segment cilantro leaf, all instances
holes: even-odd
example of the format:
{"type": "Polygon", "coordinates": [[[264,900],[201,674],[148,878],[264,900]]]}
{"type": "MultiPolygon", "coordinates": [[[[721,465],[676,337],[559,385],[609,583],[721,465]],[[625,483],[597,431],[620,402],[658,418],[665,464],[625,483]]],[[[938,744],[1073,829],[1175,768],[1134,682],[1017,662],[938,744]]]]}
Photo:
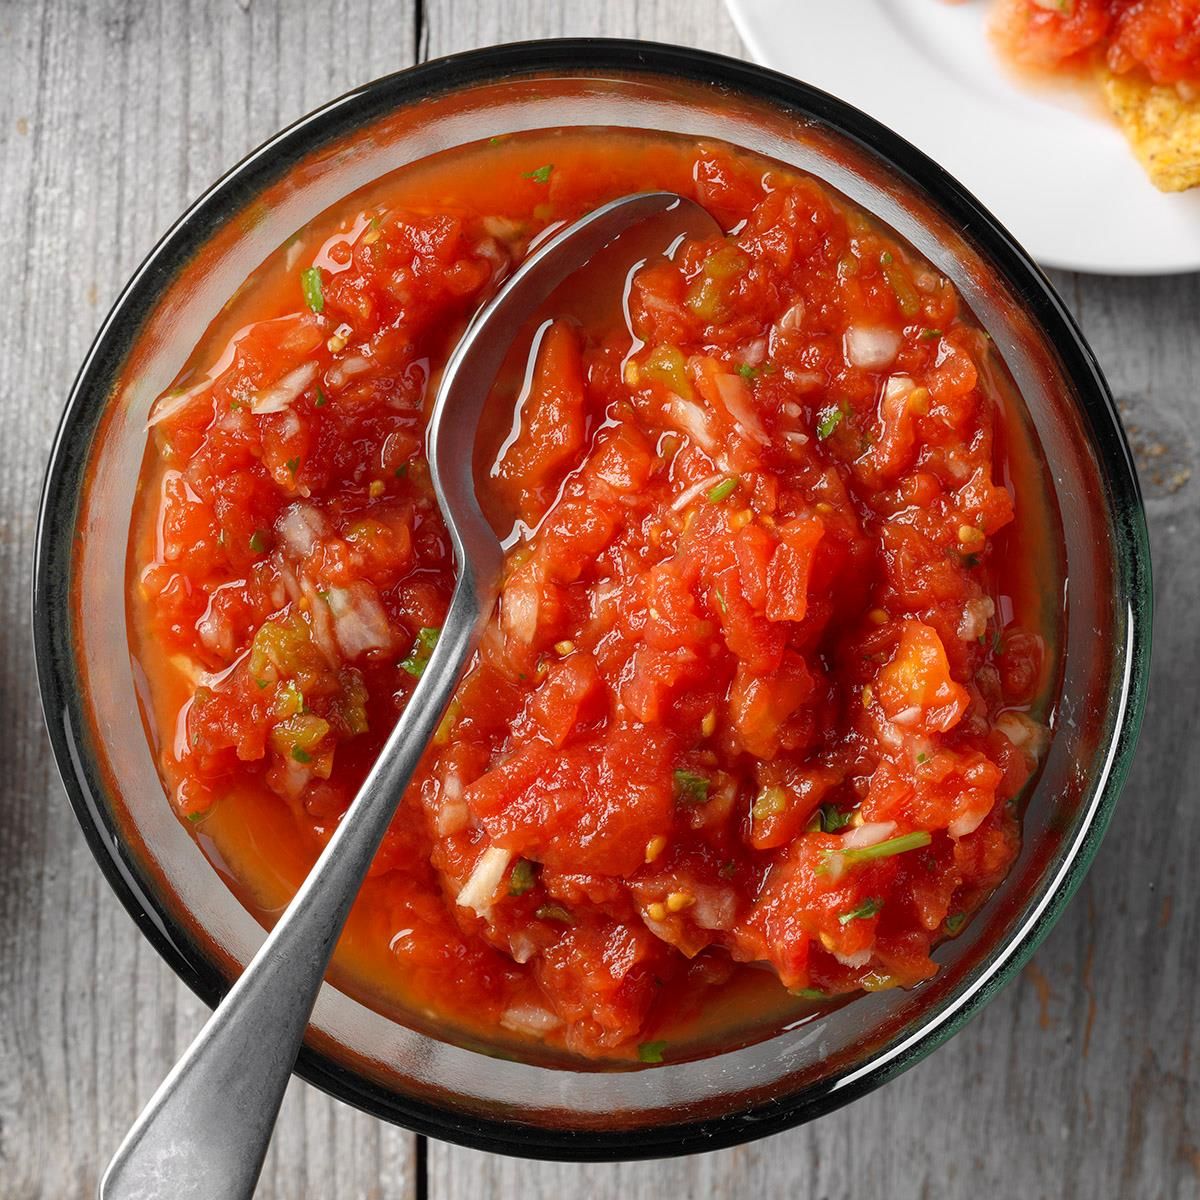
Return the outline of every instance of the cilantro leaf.
{"type": "Polygon", "coordinates": [[[523,895],[532,889],[536,882],[536,873],[534,864],[528,859],[520,858],[514,865],[510,876],[509,887],[509,895],[515,897],[523,895]]]}
{"type": "Polygon", "coordinates": [[[852,821],[852,813],[842,811],[835,805],[830,803],[821,805],[818,811],[821,831],[827,833],[834,833],[846,827],[852,821]]]}
{"type": "Polygon", "coordinates": [[[738,486],[740,481],[739,477],[735,476],[725,479],[711,488],[707,494],[707,499],[713,503],[720,503],[729,497],[738,486]]]}
{"type": "Polygon", "coordinates": [[[831,849],[825,851],[825,861],[818,870],[828,870],[833,862],[839,862],[843,866],[857,865],[866,862],[890,857],[929,845],[932,839],[928,831],[918,830],[867,846],[841,850],[831,849]]]}
{"type": "Polygon", "coordinates": [[[841,925],[846,925],[852,920],[869,918],[878,914],[883,906],[883,900],[876,898],[868,898],[855,909],[839,914],[838,920],[841,925]]]}
{"type": "Polygon", "coordinates": [[[418,680],[422,676],[439,638],[441,628],[433,627],[421,627],[408,656],[399,663],[399,667],[418,680]]]}
{"type": "Polygon", "coordinates": [[[830,998],[828,994],[821,989],[813,987],[789,988],[788,990],[790,995],[806,1000],[815,1001],[826,1000],[830,998]]]}
{"type": "Polygon", "coordinates": [[[678,769],[673,772],[676,799],[686,804],[695,805],[707,803],[712,780],[702,774],[682,769],[678,769]]]}
{"type": "Polygon", "coordinates": [[[665,1041],[653,1041],[639,1044],[637,1051],[638,1057],[641,1062],[655,1064],[663,1062],[663,1053],[669,1044],[665,1041]]]}
{"type": "Polygon", "coordinates": [[[325,305],[323,293],[323,282],[319,268],[310,267],[301,272],[301,284],[306,304],[315,313],[323,312],[325,305]]]}
{"type": "Polygon", "coordinates": [[[824,440],[831,436],[843,419],[844,411],[840,408],[826,408],[820,415],[816,429],[818,440],[824,440]]]}

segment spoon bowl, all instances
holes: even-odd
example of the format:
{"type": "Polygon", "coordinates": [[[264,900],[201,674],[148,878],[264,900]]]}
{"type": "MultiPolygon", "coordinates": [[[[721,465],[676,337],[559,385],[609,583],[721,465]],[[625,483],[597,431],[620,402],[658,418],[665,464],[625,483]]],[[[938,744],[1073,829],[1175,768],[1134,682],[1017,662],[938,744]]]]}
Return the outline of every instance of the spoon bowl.
{"type": "Polygon", "coordinates": [[[498,573],[502,556],[501,546],[479,503],[472,471],[476,433],[490,389],[512,344],[531,315],[561,285],[578,272],[584,274],[602,252],[632,269],[649,253],[672,253],[682,239],[719,237],[722,232],[710,214],[696,202],[672,192],[651,192],[626,196],[610,202],[557,231],[537,245],[471,323],[447,363],[427,428],[427,450],[433,488],[451,535],[460,580],[456,596],[468,571],[480,571],[486,563],[498,573]]]}

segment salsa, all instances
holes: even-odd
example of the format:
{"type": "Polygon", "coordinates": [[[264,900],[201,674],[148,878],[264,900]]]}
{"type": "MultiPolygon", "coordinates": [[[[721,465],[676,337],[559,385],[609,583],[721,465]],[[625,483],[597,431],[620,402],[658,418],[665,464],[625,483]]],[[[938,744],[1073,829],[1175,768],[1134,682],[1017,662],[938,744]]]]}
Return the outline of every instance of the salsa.
{"type": "Polygon", "coordinates": [[[422,430],[441,369],[468,319],[543,232],[619,195],[651,187],[678,190],[708,207],[727,235],[684,244],[596,287],[588,304],[555,296],[516,345],[494,390],[478,463],[480,497],[508,549],[499,607],[384,841],[334,960],[343,986],[403,1020],[429,1022],[445,1036],[608,1060],[656,1062],[749,1036],[862,991],[915,985],[935,974],[932,948],[957,934],[1020,851],[1019,799],[1049,742],[1058,632],[1038,590],[1051,574],[1055,518],[1039,489],[1037,456],[1000,385],[990,343],[950,284],[893,233],[818,181],[725,145],[603,129],[500,137],[403,168],[303,229],[239,290],[153,411],[128,560],[130,633],[147,723],[170,802],[238,892],[265,917],[284,904],[344,813],[430,657],[454,585],[450,546],[429,485],[422,430]]]}
{"type": "Polygon", "coordinates": [[[1080,77],[1098,90],[1152,184],[1163,192],[1185,191],[1200,186],[1200,0],[999,0],[992,31],[1000,48],[1015,64],[1038,72],[1080,77]]]}
{"type": "Polygon", "coordinates": [[[1157,85],[1177,85],[1192,99],[1200,85],[1200,0],[1001,0],[997,26],[999,37],[1019,63],[1038,68],[1071,69],[1102,63],[1115,74],[1139,73],[1157,85]]]}

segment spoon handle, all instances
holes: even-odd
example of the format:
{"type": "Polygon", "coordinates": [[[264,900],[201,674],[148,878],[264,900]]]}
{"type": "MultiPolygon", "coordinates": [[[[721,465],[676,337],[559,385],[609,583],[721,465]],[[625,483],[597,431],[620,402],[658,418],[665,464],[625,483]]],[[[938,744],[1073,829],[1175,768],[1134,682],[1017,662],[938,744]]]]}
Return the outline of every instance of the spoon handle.
{"type": "Polygon", "coordinates": [[[443,628],[425,670],[378,759],[339,826],[297,894],[256,955],[155,1094],[115,1154],[100,1184],[100,1200],[241,1200],[252,1196],[294,1061],[336,942],[373,857],[424,751],[436,729],[494,602],[494,589],[467,570],[460,575],[443,628]]]}

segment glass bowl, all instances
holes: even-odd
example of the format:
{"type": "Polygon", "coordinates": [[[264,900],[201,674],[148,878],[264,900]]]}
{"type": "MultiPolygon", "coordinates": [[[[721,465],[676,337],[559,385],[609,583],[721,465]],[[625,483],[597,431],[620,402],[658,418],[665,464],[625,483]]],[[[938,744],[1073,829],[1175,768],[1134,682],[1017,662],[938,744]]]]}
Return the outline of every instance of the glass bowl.
{"type": "Polygon", "coordinates": [[[881,125],[828,95],[758,67],[689,49],[620,41],[579,40],[508,45],[436,61],[371,83],[303,119],[251,154],[188,210],[143,263],[104,322],[75,383],[52,452],[39,519],[34,587],[36,659],[44,711],[57,764],[92,851],[126,908],[173,969],[209,1003],[215,1003],[264,937],[262,927],[226,886],[167,805],[143,729],[126,637],[123,563],[150,401],[171,382],[210,321],[246,276],[296,229],[349,193],[409,161],[496,134],[564,125],[639,128],[723,139],[811,172],[893,227],[956,285],[1004,359],[1045,456],[1045,478],[1061,514],[1065,568],[1062,694],[1052,749],[1027,808],[1023,851],[1012,872],[963,933],[936,952],[941,972],[920,988],[874,993],[765,1040],[698,1059],[637,1070],[556,1069],[479,1053],[386,1018],[326,984],[296,1069],[303,1077],[351,1104],[420,1132],[490,1150],[536,1157],[588,1159],[644,1157],[708,1150],[771,1133],[820,1115],[876,1087],[931,1052],[1015,975],[1062,911],[1096,852],[1130,762],[1145,699],[1152,609],[1148,541],[1136,475],[1113,403],[1093,356],[1051,285],[1002,227],[948,174],[881,125]]]}

